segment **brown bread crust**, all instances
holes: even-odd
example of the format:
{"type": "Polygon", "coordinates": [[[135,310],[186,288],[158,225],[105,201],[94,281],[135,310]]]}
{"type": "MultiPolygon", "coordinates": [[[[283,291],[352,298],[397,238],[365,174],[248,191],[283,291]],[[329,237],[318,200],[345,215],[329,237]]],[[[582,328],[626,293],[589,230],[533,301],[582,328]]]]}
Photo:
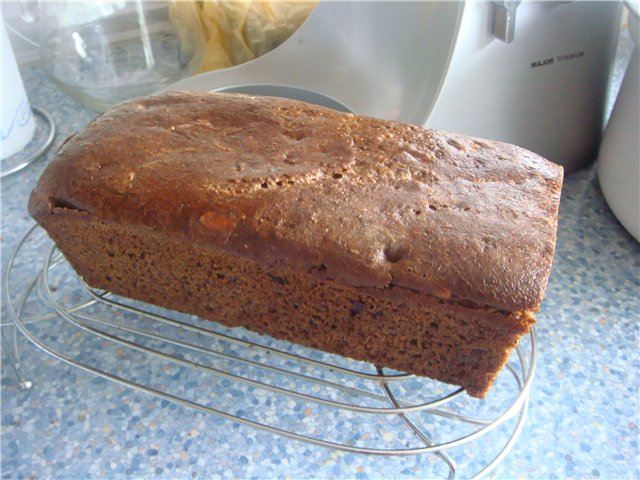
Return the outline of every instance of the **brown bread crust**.
{"type": "Polygon", "coordinates": [[[233,325],[240,325],[284,339],[463,385],[475,396],[483,396],[518,338],[529,330],[546,287],[554,249],[562,169],[532,153],[514,146],[424,129],[410,125],[340,113],[290,100],[217,94],[172,93],[130,101],[101,116],[84,131],[67,141],[43,174],[31,198],[28,210],[47,230],[76,269],[93,286],[233,325]],[[159,280],[163,278],[187,286],[176,290],[159,280]],[[277,299],[298,297],[297,308],[277,299]]]}

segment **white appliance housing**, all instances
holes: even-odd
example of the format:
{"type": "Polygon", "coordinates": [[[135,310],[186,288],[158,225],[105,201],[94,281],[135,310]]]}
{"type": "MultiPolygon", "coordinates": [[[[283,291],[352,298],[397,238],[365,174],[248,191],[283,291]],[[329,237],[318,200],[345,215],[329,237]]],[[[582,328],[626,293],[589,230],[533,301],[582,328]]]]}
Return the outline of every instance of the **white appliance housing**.
{"type": "Polygon", "coordinates": [[[285,85],[304,89],[330,97],[357,113],[402,121],[514,143],[534,151],[572,170],[594,160],[601,137],[608,78],[616,47],[621,7],[618,3],[605,1],[543,2],[424,2],[321,1],[305,22],[283,45],[261,57],[231,68],[209,72],[177,82],[171,89],[218,90],[241,86],[248,92],[254,85],[258,94],[263,85],[285,85]]]}
{"type": "Polygon", "coordinates": [[[599,182],[604,196],[613,212],[621,223],[634,238],[640,242],[640,38],[640,6],[637,1],[626,2],[629,12],[629,30],[635,46],[608,124],[599,154],[598,167],[599,182]]]}

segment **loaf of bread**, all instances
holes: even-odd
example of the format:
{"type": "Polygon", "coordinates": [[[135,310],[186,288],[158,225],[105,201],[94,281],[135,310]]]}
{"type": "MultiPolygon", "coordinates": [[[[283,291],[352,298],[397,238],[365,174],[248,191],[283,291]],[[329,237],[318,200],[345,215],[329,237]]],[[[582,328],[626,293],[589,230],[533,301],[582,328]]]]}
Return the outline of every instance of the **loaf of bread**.
{"type": "Polygon", "coordinates": [[[517,146],[425,129],[412,125],[347,114],[287,99],[203,93],[167,93],[126,102],[97,118],[83,131],[67,140],[47,167],[31,197],[29,210],[88,284],[124,296],[203,317],[231,327],[239,326],[303,345],[462,386],[473,396],[483,398],[520,337],[528,333],[543,297],[553,258],[563,169],[517,146]]]}

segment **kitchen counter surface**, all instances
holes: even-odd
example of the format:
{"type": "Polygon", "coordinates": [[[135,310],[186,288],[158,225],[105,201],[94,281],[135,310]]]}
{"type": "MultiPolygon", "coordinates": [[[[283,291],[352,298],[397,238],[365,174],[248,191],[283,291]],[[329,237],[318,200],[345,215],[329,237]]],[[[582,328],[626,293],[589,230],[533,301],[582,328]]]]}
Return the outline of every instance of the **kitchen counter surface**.
{"type": "MultiPolygon", "coordinates": [[[[562,198],[556,256],[546,298],[537,319],[538,365],[530,396],[529,413],[521,437],[507,458],[490,475],[494,478],[639,478],[639,334],[640,245],[620,226],[604,202],[593,167],[566,176],[562,198]]],[[[20,337],[19,344],[25,376],[34,386],[23,391],[4,351],[2,357],[1,478],[380,478],[423,478],[433,474],[433,456],[388,457],[356,455],[299,443],[187,409],[98,378],[53,359],[20,337]]],[[[48,108],[59,129],[47,157],[2,182],[2,265],[4,273],[9,255],[32,223],[26,211],[28,196],[42,170],[62,141],[95,116],[53,85],[38,68],[26,68],[23,75],[32,104],[48,108]]],[[[464,478],[476,467],[462,453],[460,474],[464,478]]],[[[299,420],[313,414],[311,408],[295,409],[290,414],[299,420]]],[[[481,449],[487,445],[481,438],[470,448],[481,449]]],[[[9,321],[3,296],[3,323],[9,321]]],[[[182,383],[179,371],[171,378],[182,383]]],[[[27,281],[18,274],[18,283],[27,281]]]]}

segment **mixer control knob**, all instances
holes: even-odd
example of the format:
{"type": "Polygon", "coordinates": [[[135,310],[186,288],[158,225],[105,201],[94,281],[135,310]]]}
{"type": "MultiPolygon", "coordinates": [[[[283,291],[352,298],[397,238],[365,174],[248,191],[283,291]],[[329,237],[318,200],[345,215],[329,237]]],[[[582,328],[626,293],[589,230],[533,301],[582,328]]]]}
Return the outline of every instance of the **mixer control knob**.
{"type": "Polygon", "coordinates": [[[506,43],[511,43],[514,39],[516,20],[516,10],[520,3],[520,0],[506,0],[502,1],[494,0],[493,33],[495,36],[506,43]]]}

